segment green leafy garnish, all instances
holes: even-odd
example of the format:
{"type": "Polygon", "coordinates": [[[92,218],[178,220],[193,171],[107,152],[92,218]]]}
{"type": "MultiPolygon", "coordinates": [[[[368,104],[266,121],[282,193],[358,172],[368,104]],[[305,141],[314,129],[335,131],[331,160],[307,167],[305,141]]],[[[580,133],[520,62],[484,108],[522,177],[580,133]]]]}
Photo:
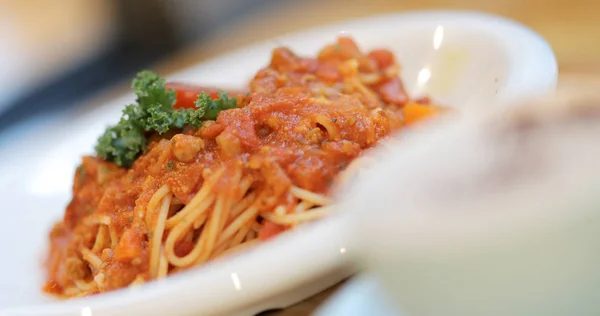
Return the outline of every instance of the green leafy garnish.
{"type": "Polygon", "coordinates": [[[128,119],[122,118],[118,124],[108,128],[102,136],[98,140],[95,150],[100,157],[113,162],[120,166],[130,166],[135,160],[140,152],[142,152],[146,149],[147,143],[143,128],[137,120],[133,119],[128,119]]]}
{"type": "Polygon", "coordinates": [[[208,94],[204,93],[200,94],[198,99],[195,103],[196,107],[204,111],[204,119],[211,120],[215,120],[217,116],[221,111],[235,108],[237,104],[236,98],[230,98],[227,93],[223,92],[218,92],[219,98],[220,99],[212,100],[208,94]]]}
{"type": "Polygon", "coordinates": [[[187,126],[200,127],[203,120],[214,120],[220,111],[235,108],[237,104],[236,98],[230,98],[225,92],[219,92],[219,100],[212,100],[207,93],[201,93],[196,102],[196,108],[190,109],[173,109],[176,99],[176,92],[165,87],[165,79],[152,71],[140,71],[133,80],[132,87],[135,91],[136,103],[128,105],[123,109],[121,118],[117,124],[106,129],[103,135],[99,137],[98,142],[95,148],[98,156],[123,167],[130,167],[137,157],[147,149],[147,137],[153,132],[163,134],[172,129],[187,126]]]}

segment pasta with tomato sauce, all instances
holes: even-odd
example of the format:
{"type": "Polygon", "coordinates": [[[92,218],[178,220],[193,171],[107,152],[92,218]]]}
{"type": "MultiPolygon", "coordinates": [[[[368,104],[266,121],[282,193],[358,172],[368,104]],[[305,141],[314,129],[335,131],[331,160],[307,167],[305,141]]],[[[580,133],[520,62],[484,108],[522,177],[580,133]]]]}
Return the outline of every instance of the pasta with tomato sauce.
{"type": "Polygon", "coordinates": [[[362,152],[378,144],[392,132],[438,112],[437,108],[427,102],[410,101],[399,78],[400,67],[388,50],[375,50],[363,55],[352,39],[343,37],[325,47],[313,58],[299,57],[287,48],[278,48],[273,51],[270,64],[258,72],[248,86],[248,91],[223,93],[210,89],[175,83],[160,84],[160,80],[141,79],[134,85],[138,98],[138,107],[127,107],[118,126],[108,130],[97,146],[97,155],[84,157],[74,176],[73,195],[62,220],[55,225],[50,234],[50,248],[46,265],[48,278],[44,290],[62,297],[80,297],[136,285],[164,277],[254,245],[304,223],[321,218],[332,212],[334,207],[329,194],[333,184],[353,169],[362,152]],[[164,91],[175,92],[173,98],[164,91]],[[156,107],[157,102],[167,106],[156,107]]]}

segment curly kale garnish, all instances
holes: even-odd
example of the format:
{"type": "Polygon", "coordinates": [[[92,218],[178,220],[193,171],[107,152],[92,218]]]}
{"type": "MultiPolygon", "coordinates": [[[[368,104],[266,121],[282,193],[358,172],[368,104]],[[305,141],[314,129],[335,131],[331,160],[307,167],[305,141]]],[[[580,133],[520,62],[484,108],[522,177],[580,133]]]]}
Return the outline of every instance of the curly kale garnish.
{"type": "Polygon", "coordinates": [[[138,73],[132,83],[136,98],[136,103],[128,105],[123,109],[121,118],[117,124],[107,128],[103,135],[99,137],[95,150],[98,156],[113,162],[122,167],[130,167],[139,155],[145,151],[147,146],[147,137],[153,132],[163,134],[172,129],[187,126],[200,127],[204,120],[214,120],[220,111],[235,108],[237,103],[236,98],[231,98],[224,92],[219,93],[219,99],[213,101],[207,93],[201,93],[196,102],[196,108],[190,109],[178,109],[172,108],[176,101],[176,92],[165,87],[165,79],[153,72],[145,70],[138,73]]]}
{"type": "Polygon", "coordinates": [[[235,108],[237,104],[236,98],[230,98],[227,93],[223,92],[219,92],[219,98],[213,101],[208,94],[204,93],[201,94],[195,104],[198,109],[202,109],[205,113],[204,115],[204,119],[211,120],[215,120],[218,114],[219,113],[224,110],[235,108]]]}

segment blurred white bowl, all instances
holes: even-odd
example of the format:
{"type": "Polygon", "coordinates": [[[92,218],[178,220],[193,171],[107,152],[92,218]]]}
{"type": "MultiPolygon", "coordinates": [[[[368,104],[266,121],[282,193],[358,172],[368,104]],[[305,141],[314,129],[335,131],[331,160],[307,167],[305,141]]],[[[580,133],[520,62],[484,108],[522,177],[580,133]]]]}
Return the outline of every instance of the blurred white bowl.
{"type": "Polygon", "coordinates": [[[380,160],[361,176],[345,196],[343,207],[352,209],[354,230],[363,233],[354,237],[363,261],[390,291],[392,299],[410,315],[598,315],[600,294],[600,251],[600,164],[600,90],[592,86],[551,96],[545,101],[533,101],[522,107],[463,113],[461,117],[430,122],[406,136],[388,151],[380,153],[380,160]]]}
{"type": "MultiPolygon", "coordinates": [[[[67,116],[56,122],[55,127],[36,132],[35,125],[21,129],[30,131],[26,141],[13,135],[13,144],[0,150],[2,164],[0,168],[0,198],[6,207],[1,210],[3,218],[10,219],[0,223],[0,243],[5,254],[10,254],[10,260],[3,260],[0,272],[0,309],[11,315],[88,315],[141,315],[241,313],[248,315],[265,309],[286,307],[328,287],[349,274],[347,254],[354,252],[353,245],[345,243],[346,216],[339,214],[284,235],[248,253],[170,277],[163,281],[150,283],[137,290],[124,290],[83,299],[62,302],[50,301],[39,292],[44,278],[39,259],[47,246],[47,233],[54,221],[62,216],[64,207],[69,198],[72,174],[82,154],[90,152],[97,137],[109,123],[115,122],[123,105],[133,100],[132,95],[115,100],[102,108],[67,116]]],[[[301,54],[314,54],[324,45],[331,42],[342,32],[353,36],[364,50],[381,47],[391,48],[404,67],[402,77],[411,92],[430,94],[442,103],[455,106],[488,102],[487,100],[511,98],[546,92],[553,89],[557,79],[557,68],[552,50],[540,37],[525,27],[500,17],[464,12],[420,12],[373,17],[315,29],[278,38],[244,48],[198,65],[170,77],[178,80],[228,87],[242,86],[269,60],[272,48],[284,44],[301,54]]]]}

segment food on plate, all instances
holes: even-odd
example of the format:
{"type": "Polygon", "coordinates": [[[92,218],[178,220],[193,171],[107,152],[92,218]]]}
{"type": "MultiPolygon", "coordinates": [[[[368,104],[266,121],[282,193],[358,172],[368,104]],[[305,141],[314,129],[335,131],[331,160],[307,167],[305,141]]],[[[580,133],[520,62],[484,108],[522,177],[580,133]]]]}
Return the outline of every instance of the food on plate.
{"type": "Polygon", "coordinates": [[[344,37],[325,47],[313,58],[299,57],[287,48],[275,48],[269,65],[258,71],[248,86],[248,91],[229,92],[168,82],[153,72],[143,70],[133,80],[136,102],[125,107],[117,124],[106,129],[96,143],[96,155],[84,157],[74,176],[73,195],[62,220],[51,229],[45,291],[63,297],[78,297],[100,293],[159,279],[235,251],[252,246],[308,221],[320,218],[332,212],[329,192],[336,179],[363,151],[376,145],[397,129],[436,114],[439,108],[426,101],[410,101],[399,78],[400,67],[388,50],[375,50],[363,55],[352,39],[344,37]]]}

